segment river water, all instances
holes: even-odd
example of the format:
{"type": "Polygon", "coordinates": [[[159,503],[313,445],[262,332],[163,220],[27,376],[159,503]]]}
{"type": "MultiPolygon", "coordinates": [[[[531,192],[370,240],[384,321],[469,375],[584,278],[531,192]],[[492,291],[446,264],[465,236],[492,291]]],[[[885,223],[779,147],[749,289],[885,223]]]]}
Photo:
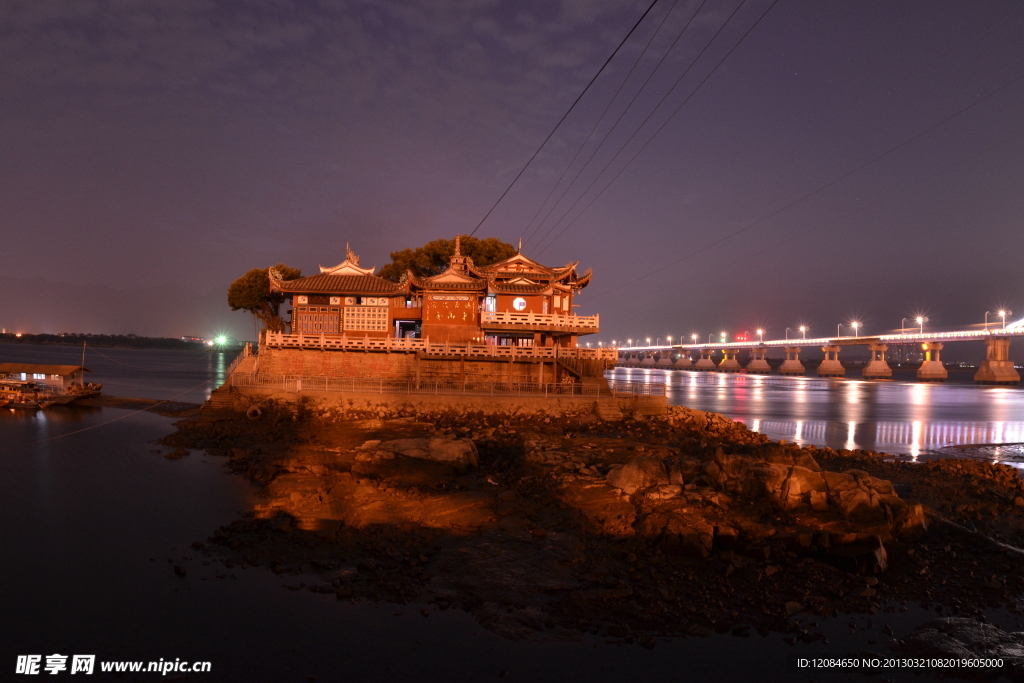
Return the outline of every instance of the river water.
{"type": "MultiPolygon", "coordinates": [[[[101,661],[210,660],[212,673],[165,680],[243,681],[249,683],[300,681],[617,681],[628,679],[723,681],[750,680],[752,672],[790,680],[810,680],[789,669],[792,656],[833,655],[872,647],[882,622],[849,636],[846,624],[852,617],[819,620],[833,645],[784,645],[780,634],[742,639],[730,635],[660,641],[655,649],[607,644],[593,636],[558,642],[510,642],[480,628],[471,617],[454,609],[421,617],[418,606],[337,602],[333,597],[282,588],[296,578],[277,576],[265,569],[206,564],[190,545],[251,509],[257,497],[245,479],[226,472],[220,460],[198,452],[179,460],[166,460],[155,441],[173,429],[174,418],[113,408],[57,408],[33,413],[0,409],[0,600],[4,624],[0,648],[0,680],[38,680],[42,676],[14,676],[17,655],[94,654],[101,661]],[[187,567],[186,577],[175,576],[173,563],[187,567]]],[[[848,387],[798,379],[788,384],[744,378],[692,377],[686,373],[669,376],[673,400],[706,409],[718,409],[790,437],[786,422],[841,424],[848,419],[898,422],[910,415],[953,423],[1013,423],[1020,414],[1016,390],[953,392],[954,387],[848,387]],[[930,400],[916,403],[911,398],[921,391],[930,400]],[[899,408],[900,395],[906,397],[910,407],[899,408]]],[[[85,363],[109,394],[200,402],[221,379],[231,358],[219,353],[148,350],[88,349],[85,363]]],[[[0,361],[75,363],[82,357],[79,348],[0,345],[0,361]]],[[[930,614],[912,606],[908,613],[885,616],[899,635],[930,614]]],[[[112,680],[160,680],[159,674],[141,674],[112,680]]],[[[872,429],[856,427],[855,439],[872,429]]],[[[895,680],[923,680],[909,675],[895,680]]]]}
{"type": "Polygon", "coordinates": [[[723,414],[773,438],[840,449],[868,449],[920,459],[954,455],[978,456],[1024,468],[1024,389],[1016,386],[985,386],[972,384],[970,373],[953,373],[949,383],[921,383],[913,380],[913,372],[895,372],[893,381],[772,376],[649,369],[617,368],[611,375],[621,380],[665,383],[670,403],[723,414]]]}

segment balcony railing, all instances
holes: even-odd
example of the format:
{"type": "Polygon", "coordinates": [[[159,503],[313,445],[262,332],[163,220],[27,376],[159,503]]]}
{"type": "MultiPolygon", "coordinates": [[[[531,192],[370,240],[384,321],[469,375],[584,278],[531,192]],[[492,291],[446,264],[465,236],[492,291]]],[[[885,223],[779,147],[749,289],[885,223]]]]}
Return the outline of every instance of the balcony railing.
{"type": "Polygon", "coordinates": [[[428,339],[394,338],[388,337],[312,335],[266,332],[263,343],[269,348],[285,348],[353,351],[399,352],[421,352],[429,356],[454,356],[547,359],[568,358],[616,360],[618,351],[613,348],[579,348],[536,346],[503,346],[492,344],[461,344],[432,342],[428,339]]]}
{"type": "Polygon", "coordinates": [[[507,312],[482,312],[481,317],[481,324],[485,327],[489,325],[510,325],[521,326],[525,328],[536,327],[557,327],[583,329],[595,331],[599,329],[599,315],[587,316],[507,312]]]}

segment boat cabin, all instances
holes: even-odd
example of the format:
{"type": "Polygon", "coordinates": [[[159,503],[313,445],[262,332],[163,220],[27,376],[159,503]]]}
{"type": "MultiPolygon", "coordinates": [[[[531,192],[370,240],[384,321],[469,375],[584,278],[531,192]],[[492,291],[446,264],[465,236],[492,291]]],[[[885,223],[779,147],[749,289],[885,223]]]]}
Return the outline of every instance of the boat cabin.
{"type": "Polygon", "coordinates": [[[84,372],[92,372],[81,365],[62,365],[19,363],[0,363],[0,380],[7,386],[12,386],[17,383],[30,384],[41,390],[59,393],[64,393],[74,384],[85,386],[84,372]]]}

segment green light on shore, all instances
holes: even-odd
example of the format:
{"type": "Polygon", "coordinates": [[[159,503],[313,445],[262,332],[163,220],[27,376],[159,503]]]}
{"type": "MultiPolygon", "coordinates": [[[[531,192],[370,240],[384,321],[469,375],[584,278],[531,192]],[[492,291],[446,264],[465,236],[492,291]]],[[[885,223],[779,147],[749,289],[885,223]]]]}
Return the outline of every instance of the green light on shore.
{"type": "Polygon", "coordinates": [[[227,344],[228,339],[227,337],[222,335],[215,338],[215,343],[220,346],[223,346],[227,344]]]}

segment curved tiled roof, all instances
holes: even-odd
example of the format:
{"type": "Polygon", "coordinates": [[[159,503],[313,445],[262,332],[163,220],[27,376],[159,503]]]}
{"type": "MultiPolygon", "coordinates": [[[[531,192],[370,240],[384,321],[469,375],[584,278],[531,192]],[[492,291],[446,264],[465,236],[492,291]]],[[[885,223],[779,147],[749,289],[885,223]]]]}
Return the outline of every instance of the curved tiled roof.
{"type": "Polygon", "coordinates": [[[500,282],[490,282],[490,289],[498,293],[537,294],[545,292],[550,290],[551,286],[547,283],[525,284],[515,284],[500,282]]]}
{"type": "Polygon", "coordinates": [[[284,293],[301,293],[314,292],[348,294],[394,294],[404,291],[404,285],[386,280],[377,276],[369,275],[340,275],[319,274],[287,281],[277,281],[273,283],[273,288],[284,293]]]}

